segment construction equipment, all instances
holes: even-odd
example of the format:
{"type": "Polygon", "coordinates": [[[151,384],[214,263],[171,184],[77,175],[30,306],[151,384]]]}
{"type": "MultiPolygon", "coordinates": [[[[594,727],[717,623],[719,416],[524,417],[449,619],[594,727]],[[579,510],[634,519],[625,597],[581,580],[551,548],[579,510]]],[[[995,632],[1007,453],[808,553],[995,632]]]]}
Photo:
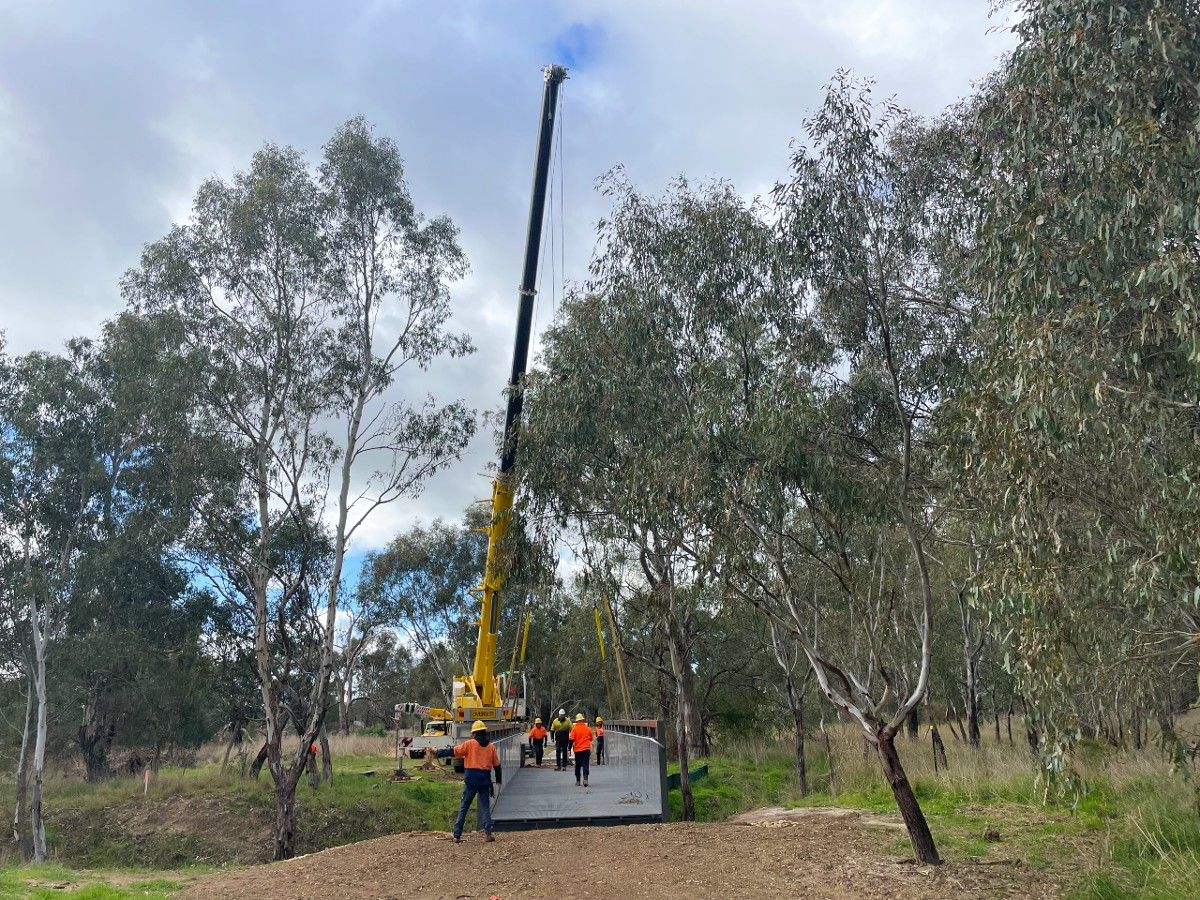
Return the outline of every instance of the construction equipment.
{"type": "Polygon", "coordinates": [[[624,713],[626,719],[632,719],[632,705],[630,692],[624,668],[623,654],[620,642],[620,635],[617,630],[615,618],[607,594],[601,593],[601,600],[604,606],[614,645],[613,657],[616,664],[618,674],[624,713]]]}
{"type": "Polygon", "coordinates": [[[408,755],[413,759],[424,759],[426,749],[431,748],[435,750],[454,745],[454,732],[452,720],[443,709],[425,707],[414,704],[398,704],[396,708],[397,720],[402,712],[426,718],[432,715],[436,717],[426,722],[423,732],[408,745],[408,755]]]}
{"type": "MultiPolygon", "coordinates": [[[[495,669],[503,590],[507,573],[505,538],[511,521],[514,489],[513,478],[517,434],[523,403],[521,383],[527,368],[539,258],[559,90],[568,73],[565,67],[554,65],[543,68],[544,81],[532,193],[521,282],[519,290],[517,327],[508,390],[500,468],[492,484],[491,509],[486,560],[482,583],[475,591],[480,597],[481,607],[472,672],[454,677],[451,710],[426,708],[428,716],[453,723],[452,736],[464,736],[471,722],[517,721],[525,717],[526,690],[523,672],[513,671],[497,675],[495,669]]],[[[525,616],[526,638],[530,618],[525,616]]]]}
{"type": "Polygon", "coordinates": [[[609,710],[614,710],[613,697],[609,673],[602,626],[598,607],[594,603],[593,612],[601,663],[601,668],[609,710]]]}

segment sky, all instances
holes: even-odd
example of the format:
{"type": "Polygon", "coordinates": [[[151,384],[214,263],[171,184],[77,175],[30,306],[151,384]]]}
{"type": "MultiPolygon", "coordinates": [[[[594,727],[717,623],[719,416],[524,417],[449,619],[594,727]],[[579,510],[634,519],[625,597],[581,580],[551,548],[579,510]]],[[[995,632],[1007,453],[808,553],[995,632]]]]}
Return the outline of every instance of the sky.
{"type": "MultiPolygon", "coordinates": [[[[765,193],[786,174],[790,143],[839,67],[876,79],[877,93],[930,116],[969,92],[1012,44],[1003,16],[989,17],[990,0],[344,0],[335,3],[306,0],[0,0],[0,325],[11,353],[58,350],[69,337],[93,334],[123,307],[117,283],[145,246],[187,218],[194,191],[205,178],[233,174],[265,142],[296,146],[315,162],[337,125],[360,113],[400,146],[415,203],[426,215],[448,214],[459,227],[472,272],[454,287],[454,326],[473,335],[475,355],[435,366],[420,383],[406,382],[399,390],[465,400],[480,411],[498,408],[511,360],[519,276],[544,64],[568,65],[559,120],[562,150],[554,177],[554,273],[545,259],[535,323],[541,329],[553,318],[564,282],[583,279],[606,201],[595,189],[596,179],[618,164],[642,191],[660,191],[672,177],[725,178],[748,197],[765,193]]],[[[421,496],[380,510],[361,533],[357,553],[381,545],[405,525],[437,517],[457,519],[470,502],[490,495],[486,469],[496,450],[494,431],[484,428],[462,461],[437,477],[421,496]]]]}

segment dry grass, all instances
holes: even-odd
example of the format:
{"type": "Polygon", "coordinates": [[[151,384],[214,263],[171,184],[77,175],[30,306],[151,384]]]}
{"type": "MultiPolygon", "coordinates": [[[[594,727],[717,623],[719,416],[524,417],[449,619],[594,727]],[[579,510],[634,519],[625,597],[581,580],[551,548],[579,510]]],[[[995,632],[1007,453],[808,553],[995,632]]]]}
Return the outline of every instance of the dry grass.
{"type": "MultiPolygon", "coordinates": [[[[1078,793],[1048,795],[1046,783],[1038,778],[1039,762],[1029,750],[1024,731],[1014,726],[1014,742],[985,732],[980,750],[974,750],[941,726],[949,766],[935,773],[930,735],[927,726],[916,739],[900,738],[896,746],[944,854],[985,859],[997,853],[1018,858],[1036,870],[1073,886],[1071,900],[1122,900],[1135,897],[1192,898],[1200,896],[1200,799],[1193,773],[1174,772],[1154,737],[1140,752],[1082,741],[1073,759],[1073,771],[1080,777],[1078,793]],[[995,827],[1003,836],[1003,844],[983,841],[985,830],[995,827]]],[[[809,796],[800,796],[793,774],[779,781],[782,805],[829,805],[894,812],[894,804],[873,751],[864,755],[862,733],[848,724],[829,729],[833,776],[832,784],[820,734],[809,740],[809,796]]],[[[795,770],[790,751],[783,741],[764,739],[722,748],[746,768],[738,789],[748,795],[771,771],[795,770]]],[[[725,807],[731,807],[742,798],[725,798],[725,807]]]]}
{"type": "MultiPolygon", "coordinates": [[[[353,734],[345,736],[335,733],[329,735],[330,751],[335,760],[344,757],[395,757],[395,735],[391,733],[384,737],[353,734]]],[[[201,765],[219,765],[223,760],[226,748],[226,740],[216,739],[201,746],[196,755],[196,764],[201,765]]],[[[262,735],[249,734],[240,748],[235,748],[231,755],[231,763],[238,760],[239,755],[252,758],[261,746],[262,735]]],[[[299,741],[294,735],[284,738],[284,754],[288,757],[295,752],[299,741]]],[[[402,735],[412,734],[407,730],[402,730],[402,735]]]]}
{"type": "MultiPolygon", "coordinates": [[[[917,738],[898,737],[896,746],[910,781],[935,780],[949,791],[968,798],[977,794],[979,802],[986,802],[996,785],[1034,784],[1038,763],[1029,750],[1024,731],[1015,725],[1012,744],[1004,733],[998,741],[993,731],[984,732],[979,750],[958,739],[943,725],[939,727],[949,766],[935,770],[930,729],[923,725],[917,738]]],[[[878,757],[865,742],[859,727],[849,724],[837,724],[827,728],[833,759],[833,784],[829,783],[824,757],[824,742],[819,732],[808,738],[808,755],[818,789],[831,794],[868,789],[881,781],[878,757]]],[[[1084,745],[1075,759],[1075,770],[1085,783],[1101,782],[1119,791],[1141,780],[1167,778],[1171,771],[1170,762],[1153,746],[1139,751],[1084,745]]],[[[785,745],[779,739],[763,738],[720,749],[760,763],[778,759],[785,745]]]]}

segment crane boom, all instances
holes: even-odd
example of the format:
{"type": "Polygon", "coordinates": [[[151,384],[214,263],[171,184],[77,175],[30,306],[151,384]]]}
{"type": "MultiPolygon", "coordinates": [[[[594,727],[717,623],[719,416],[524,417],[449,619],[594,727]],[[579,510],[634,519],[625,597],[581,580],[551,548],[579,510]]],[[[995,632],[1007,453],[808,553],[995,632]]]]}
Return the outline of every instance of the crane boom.
{"type": "Polygon", "coordinates": [[[518,319],[508,391],[501,460],[498,475],[493,481],[487,553],[482,583],[479,588],[481,607],[476,648],[472,672],[456,681],[455,719],[500,719],[506,706],[495,673],[495,665],[501,606],[501,596],[507,572],[501,549],[512,517],[513,487],[511,474],[515,461],[517,432],[523,404],[521,381],[527,369],[534,300],[559,89],[567,74],[565,67],[554,65],[543,68],[544,86],[522,278],[518,298],[518,319]]]}

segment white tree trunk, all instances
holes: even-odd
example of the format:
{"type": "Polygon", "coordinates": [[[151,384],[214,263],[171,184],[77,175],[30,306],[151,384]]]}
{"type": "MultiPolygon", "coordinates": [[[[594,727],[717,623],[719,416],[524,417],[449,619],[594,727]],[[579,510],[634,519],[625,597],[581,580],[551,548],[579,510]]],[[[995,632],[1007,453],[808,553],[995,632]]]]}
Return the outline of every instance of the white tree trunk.
{"type": "Polygon", "coordinates": [[[47,857],[47,850],[43,803],[44,769],[48,719],[45,657],[46,637],[44,624],[41,620],[42,612],[38,607],[36,599],[31,597],[30,604],[30,616],[31,632],[34,651],[34,665],[32,674],[33,688],[36,695],[37,719],[32,771],[32,783],[30,817],[33,845],[33,858],[35,862],[44,862],[47,857]]]}
{"type": "Polygon", "coordinates": [[[34,687],[31,671],[27,675],[27,700],[22,733],[22,738],[16,776],[16,798],[13,821],[13,841],[21,850],[23,860],[27,860],[31,851],[28,836],[28,790],[30,738],[33,721],[34,701],[34,687]]]}

